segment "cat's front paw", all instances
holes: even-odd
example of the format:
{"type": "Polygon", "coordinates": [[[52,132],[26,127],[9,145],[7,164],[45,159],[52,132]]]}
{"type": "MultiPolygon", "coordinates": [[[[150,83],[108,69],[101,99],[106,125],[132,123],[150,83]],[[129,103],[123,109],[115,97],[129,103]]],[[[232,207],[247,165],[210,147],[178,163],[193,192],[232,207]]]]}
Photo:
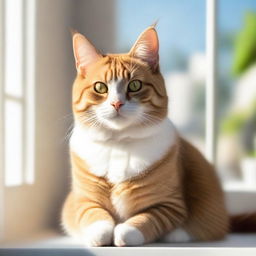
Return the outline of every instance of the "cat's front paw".
{"type": "Polygon", "coordinates": [[[124,223],[116,226],[114,232],[114,244],[117,246],[131,246],[140,245],[144,244],[145,239],[141,231],[135,227],[132,226],[125,223],[124,223]]]}
{"type": "Polygon", "coordinates": [[[105,220],[100,220],[102,221],[97,221],[91,224],[82,230],[82,241],[86,247],[95,247],[107,245],[111,245],[113,237],[114,225],[114,224],[110,222],[105,220]]]}

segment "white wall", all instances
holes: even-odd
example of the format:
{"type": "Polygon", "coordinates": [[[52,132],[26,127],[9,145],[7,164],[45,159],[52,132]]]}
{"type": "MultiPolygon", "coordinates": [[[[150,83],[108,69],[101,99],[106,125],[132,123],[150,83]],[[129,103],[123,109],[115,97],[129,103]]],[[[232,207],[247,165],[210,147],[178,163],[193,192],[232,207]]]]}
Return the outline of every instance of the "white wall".
{"type": "Polygon", "coordinates": [[[74,29],[78,30],[82,34],[86,35],[95,46],[104,53],[115,52],[116,44],[115,45],[116,33],[116,25],[117,27],[116,18],[116,0],[76,0],[75,10],[73,14],[74,25],[74,29]]]}
{"type": "Polygon", "coordinates": [[[72,43],[69,29],[73,24],[72,16],[74,8],[71,0],[39,0],[37,8],[38,14],[37,18],[36,63],[36,175],[36,180],[39,192],[37,195],[40,201],[40,207],[45,214],[38,213],[42,219],[42,227],[52,225],[57,217],[60,210],[62,200],[68,186],[69,163],[68,158],[68,144],[65,138],[68,128],[68,120],[63,117],[71,113],[71,96],[72,82],[75,72],[73,66],[72,43]]]}

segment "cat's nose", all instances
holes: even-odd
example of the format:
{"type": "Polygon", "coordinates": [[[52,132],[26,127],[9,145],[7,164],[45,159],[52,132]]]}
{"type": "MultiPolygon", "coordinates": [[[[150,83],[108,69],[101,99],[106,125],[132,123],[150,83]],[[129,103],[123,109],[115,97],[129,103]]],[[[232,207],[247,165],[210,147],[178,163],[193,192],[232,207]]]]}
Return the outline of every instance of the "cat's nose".
{"type": "Polygon", "coordinates": [[[121,101],[114,101],[116,102],[112,102],[111,104],[116,110],[117,112],[121,107],[123,105],[125,104],[121,101]]]}

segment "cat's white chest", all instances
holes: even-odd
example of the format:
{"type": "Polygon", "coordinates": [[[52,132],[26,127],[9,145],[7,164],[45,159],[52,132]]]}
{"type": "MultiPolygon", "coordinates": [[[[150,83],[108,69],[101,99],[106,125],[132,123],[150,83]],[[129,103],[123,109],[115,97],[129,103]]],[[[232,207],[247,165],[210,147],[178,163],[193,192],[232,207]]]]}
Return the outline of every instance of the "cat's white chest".
{"type": "Polygon", "coordinates": [[[155,162],[161,159],[170,148],[175,140],[174,130],[169,123],[165,123],[162,127],[158,127],[159,131],[152,136],[140,139],[139,138],[127,140],[113,141],[115,140],[105,141],[98,141],[86,130],[80,127],[76,126],[72,135],[70,142],[71,150],[75,152],[79,157],[86,161],[86,162],[89,167],[89,171],[98,176],[106,177],[110,182],[115,183],[121,182],[130,178],[138,175],[144,171],[155,162]]]}
{"type": "Polygon", "coordinates": [[[128,173],[131,169],[131,159],[129,150],[123,147],[120,148],[115,146],[111,146],[113,147],[110,149],[109,160],[106,175],[112,182],[116,182],[121,181],[130,173],[128,173]]]}

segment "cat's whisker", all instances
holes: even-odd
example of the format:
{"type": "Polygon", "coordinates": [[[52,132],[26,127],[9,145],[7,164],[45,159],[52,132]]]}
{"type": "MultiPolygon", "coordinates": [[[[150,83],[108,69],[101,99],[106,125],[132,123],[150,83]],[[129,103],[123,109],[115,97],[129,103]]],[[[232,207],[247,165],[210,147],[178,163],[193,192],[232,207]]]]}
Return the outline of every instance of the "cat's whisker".
{"type": "Polygon", "coordinates": [[[91,127],[100,127],[98,128],[102,127],[102,122],[98,121],[100,120],[95,120],[91,125],[91,127]]]}
{"type": "Polygon", "coordinates": [[[148,118],[154,120],[159,120],[161,119],[157,119],[159,118],[146,113],[142,113],[144,114],[142,116],[146,118],[148,118]]]}
{"type": "MultiPolygon", "coordinates": [[[[99,128],[103,126],[102,120],[101,122],[94,111],[87,111],[85,116],[85,114],[83,114],[79,115],[79,119],[81,123],[89,125],[90,127],[94,127],[99,128]]],[[[107,111],[103,111],[102,115],[103,114],[109,113],[107,111]]]]}
{"type": "Polygon", "coordinates": [[[155,118],[153,119],[161,120],[161,118],[159,118],[159,117],[154,115],[153,117],[153,115],[146,112],[144,112],[143,115],[151,117],[155,118]]]}
{"type": "Polygon", "coordinates": [[[63,116],[56,120],[59,121],[64,121],[68,119],[72,119],[73,117],[73,113],[68,113],[70,114],[67,114],[63,116]]]}
{"type": "Polygon", "coordinates": [[[149,115],[142,115],[142,120],[144,124],[151,125],[155,125],[159,123],[157,122],[159,121],[155,120],[155,118],[149,115]]]}
{"type": "Polygon", "coordinates": [[[143,118],[139,120],[139,122],[143,127],[147,127],[150,126],[150,125],[149,121],[144,118],[143,118]]]}
{"type": "Polygon", "coordinates": [[[69,140],[71,137],[73,133],[74,126],[72,125],[70,129],[69,127],[69,130],[66,135],[64,141],[69,141],[69,140]]]}
{"type": "Polygon", "coordinates": [[[69,141],[70,137],[71,138],[73,131],[74,127],[74,123],[70,124],[67,130],[66,134],[62,140],[62,143],[69,141]]]}
{"type": "Polygon", "coordinates": [[[91,128],[102,128],[104,126],[103,122],[99,120],[99,119],[94,112],[91,116],[85,116],[81,115],[79,119],[79,120],[81,123],[86,125],[90,127],[91,128]]]}
{"type": "Polygon", "coordinates": [[[155,124],[158,124],[163,120],[161,119],[150,116],[145,116],[145,118],[146,118],[150,121],[155,124]]]}

